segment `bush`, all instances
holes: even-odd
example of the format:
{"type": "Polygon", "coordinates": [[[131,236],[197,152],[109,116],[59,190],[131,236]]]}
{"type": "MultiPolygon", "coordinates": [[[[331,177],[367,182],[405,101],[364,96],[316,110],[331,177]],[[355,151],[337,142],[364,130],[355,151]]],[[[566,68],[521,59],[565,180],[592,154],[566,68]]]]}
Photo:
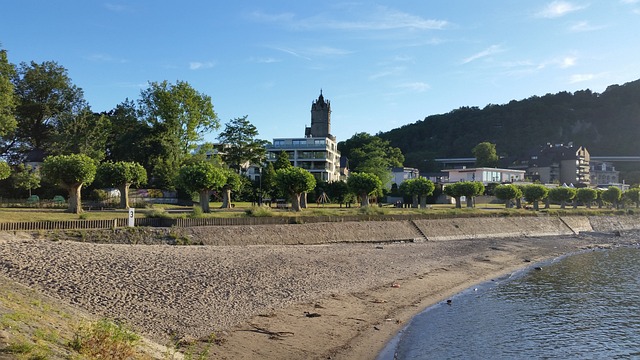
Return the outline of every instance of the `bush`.
{"type": "Polygon", "coordinates": [[[88,197],[89,200],[98,201],[105,201],[109,198],[108,194],[105,190],[99,189],[95,189],[90,192],[90,193],[88,197]]]}
{"type": "Polygon", "coordinates": [[[359,212],[360,214],[365,215],[384,215],[388,213],[388,210],[384,208],[380,207],[372,206],[366,206],[364,207],[360,207],[359,212]]]}
{"type": "Polygon", "coordinates": [[[40,199],[38,195],[32,195],[27,198],[26,202],[32,204],[32,203],[36,203],[40,202],[40,199]]]}
{"type": "Polygon", "coordinates": [[[91,358],[100,359],[127,359],[132,358],[135,353],[135,347],[141,338],[130,331],[123,326],[103,319],[95,323],[81,325],[68,345],[74,350],[91,358]]]}
{"type": "Polygon", "coordinates": [[[166,212],[163,208],[159,208],[157,209],[153,209],[149,211],[146,213],[146,217],[151,218],[171,218],[170,214],[166,212]]]}
{"type": "Polygon", "coordinates": [[[273,213],[271,208],[266,206],[253,206],[250,208],[245,210],[245,214],[252,217],[269,217],[273,216],[273,213]]]}

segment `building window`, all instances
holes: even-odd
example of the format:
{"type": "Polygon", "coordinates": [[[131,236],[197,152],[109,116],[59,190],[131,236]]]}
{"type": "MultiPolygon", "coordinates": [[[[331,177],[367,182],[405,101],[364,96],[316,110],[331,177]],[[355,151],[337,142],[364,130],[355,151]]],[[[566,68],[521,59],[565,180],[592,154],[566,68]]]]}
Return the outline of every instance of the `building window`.
{"type": "Polygon", "coordinates": [[[326,143],[325,139],[315,139],[314,142],[315,145],[325,145],[326,143]]]}
{"type": "Polygon", "coordinates": [[[284,146],[285,142],[284,140],[274,140],[274,141],[273,145],[276,146],[284,146]]]}
{"type": "Polygon", "coordinates": [[[293,141],[292,139],[292,144],[295,145],[299,146],[300,145],[306,145],[306,140],[301,140],[297,139],[299,140],[294,139],[293,141]]]}

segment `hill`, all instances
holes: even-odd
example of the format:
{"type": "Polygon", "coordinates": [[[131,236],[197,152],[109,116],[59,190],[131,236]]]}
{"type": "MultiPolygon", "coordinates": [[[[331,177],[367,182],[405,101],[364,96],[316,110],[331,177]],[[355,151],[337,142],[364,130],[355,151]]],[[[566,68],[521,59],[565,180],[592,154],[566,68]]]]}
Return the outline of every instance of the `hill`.
{"type": "Polygon", "coordinates": [[[540,145],[548,143],[565,143],[572,142],[577,145],[586,146],[592,155],[640,155],[640,79],[623,85],[611,85],[601,94],[587,90],[535,96],[501,105],[490,104],[481,109],[477,107],[463,107],[447,113],[429,116],[422,120],[377,135],[384,139],[389,140],[392,146],[400,148],[405,156],[405,165],[415,167],[425,171],[435,170],[431,159],[443,157],[472,157],[471,149],[480,142],[487,141],[495,143],[499,156],[514,156],[540,145]]]}

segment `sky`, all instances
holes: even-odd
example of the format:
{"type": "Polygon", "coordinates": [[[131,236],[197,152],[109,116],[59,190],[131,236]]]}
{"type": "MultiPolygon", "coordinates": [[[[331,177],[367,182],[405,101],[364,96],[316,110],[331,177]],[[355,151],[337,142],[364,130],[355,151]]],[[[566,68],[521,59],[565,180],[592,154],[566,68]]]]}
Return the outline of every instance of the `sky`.
{"type": "Polygon", "coordinates": [[[258,129],[260,139],[304,137],[304,127],[310,125],[310,107],[321,91],[332,107],[331,133],[341,142],[360,132],[376,134],[465,106],[481,107],[552,93],[590,89],[601,94],[611,84],[623,84],[640,78],[640,0],[581,0],[559,1],[529,0],[439,0],[325,1],[281,0],[261,1],[71,0],[24,0],[4,2],[0,16],[0,48],[6,49],[11,63],[54,61],[66,68],[73,83],[83,89],[85,98],[94,112],[109,111],[127,99],[137,100],[151,82],[186,81],[199,92],[210,96],[222,128],[206,135],[205,140],[214,142],[227,121],[244,115],[258,129]]]}

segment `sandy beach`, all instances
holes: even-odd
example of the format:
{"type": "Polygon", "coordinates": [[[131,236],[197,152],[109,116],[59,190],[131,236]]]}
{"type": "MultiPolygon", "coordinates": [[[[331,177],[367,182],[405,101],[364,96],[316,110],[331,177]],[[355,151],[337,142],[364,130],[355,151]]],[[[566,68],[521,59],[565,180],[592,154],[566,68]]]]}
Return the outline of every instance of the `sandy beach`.
{"type": "Polygon", "coordinates": [[[0,274],[93,314],[126,322],[137,331],[161,344],[174,344],[180,340],[188,343],[209,338],[214,333],[218,341],[209,354],[213,359],[373,359],[389,340],[418,312],[474,284],[493,279],[543,260],[600,245],[638,243],[636,232],[619,236],[601,234],[557,237],[501,238],[418,242],[309,245],[195,246],[103,244],[35,239],[30,237],[0,236],[0,274]]]}

